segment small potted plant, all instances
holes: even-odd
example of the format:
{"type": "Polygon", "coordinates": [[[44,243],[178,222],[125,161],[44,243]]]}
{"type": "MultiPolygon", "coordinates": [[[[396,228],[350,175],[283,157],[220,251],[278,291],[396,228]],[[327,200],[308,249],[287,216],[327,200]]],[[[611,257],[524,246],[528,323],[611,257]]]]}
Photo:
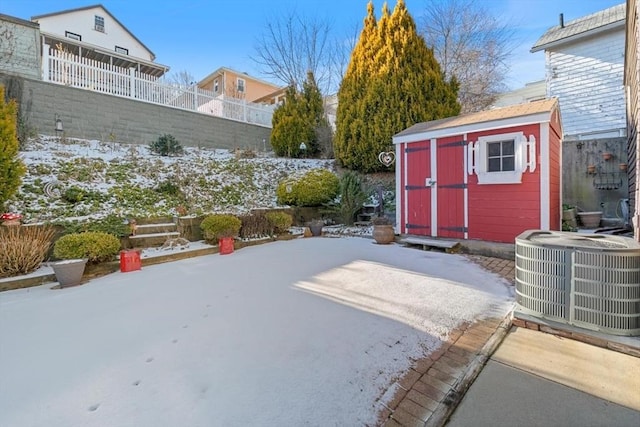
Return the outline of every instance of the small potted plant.
{"type": "Polygon", "coordinates": [[[61,288],[80,284],[87,263],[97,263],[111,260],[117,255],[121,245],[119,238],[108,233],[102,232],[82,232],[64,235],[55,242],[53,254],[55,258],[61,260],[51,264],[59,284],[61,288]]]}
{"type": "Polygon", "coordinates": [[[10,226],[21,225],[22,215],[18,213],[5,213],[0,216],[0,220],[2,221],[2,225],[6,226],[10,226]]]}
{"type": "Polygon", "coordinates": [[[387,217],[379,216],[372,219],[373,226],[373,230],[372,235],[377,244],[389,244],[395,241],[395,231],[391,222],[387,217]]]}
{"type": "Polygon", "coordinates": [[[232,253],[234,249],[234,240],[239,234],[242,223],[240,219],[233,215],[229,214],[213,214],[204,218],[200,225],[204,239],[208,242],[217,242],[219,247],[219,253],[223,255],[232,253]]]}

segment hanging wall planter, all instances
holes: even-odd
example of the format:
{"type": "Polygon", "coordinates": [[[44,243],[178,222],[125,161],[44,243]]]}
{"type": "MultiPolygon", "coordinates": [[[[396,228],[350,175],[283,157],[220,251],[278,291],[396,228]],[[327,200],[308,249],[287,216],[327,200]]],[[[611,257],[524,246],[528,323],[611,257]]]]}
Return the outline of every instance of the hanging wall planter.
{"type": "Polygon", "coordinates": [[[620,163],[619,165],[619,169],[622,171],[626,171],[627,169],[627,164],[625,163],[620,163]]]}
{"type": "Polygon", "coordinates": [[[594,165],[588,165],[587,168],[587,173],[590,174],[595,174],[596,170],[596,166],[594,165]]]}
{"type": "Polygon", "coordinates": [[[602,158],[606,161],[611,160],[613,156],[612,153],[607,152],[603,152],[602,154],[602,158]]]}

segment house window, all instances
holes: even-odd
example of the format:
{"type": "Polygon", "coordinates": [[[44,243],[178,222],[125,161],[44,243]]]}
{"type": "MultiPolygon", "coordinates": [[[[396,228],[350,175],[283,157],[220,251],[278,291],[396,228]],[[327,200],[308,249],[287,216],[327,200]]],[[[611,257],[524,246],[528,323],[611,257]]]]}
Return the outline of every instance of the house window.
{"type": "Polygon", "coordinates": [[[69,38],[74,40],[81,41],[82,39],[81,35],[72,32],[66,31],[65,32],[65,37],[69,38]]]}
{"type": "Polygon", "coordinates": [[[127,49],[116,45],[115,48],[115,52],[122,54],[128,55],[129,54],[129,50],[127,49]]]}
{"type": "Polygon", "coordinates": [[[506,140],[508,141],[488,142],[487,145],[487,168],[488,172],[515,171],[515,155],[514,148],[515,140],[506,140]]]}
{"type": "Polygon", "coordinates": [[[215,79],[214,82],[213,89],[214,93],[218,93],[219,89],[219,83],[218,79],[215,79]]]}
{"type": "Polygon", "coordinates": [[[478,184],[516,184],[522,182],[522,175],[527,169],[533,173],[536,168],[536,140],[532,134],[528,140],[522,131],[492,135],[480,136],[476,142],[470,142],[468,146],[468,173],[477,175],[478,184]]]}
{"type": "Polygon", "coordinates": [[[243,79],[238,78],[237,81],[237,91],[240,93],[244,93],[245,91],[245,80],[243,79]]]}
{"type": "Polygon", "coordinates": [[[94,28],[96,31],[103,32],[104,34],[105,31],[104,18],[100,16],[96,15],[95,14],[94,24],[94,28]]]}

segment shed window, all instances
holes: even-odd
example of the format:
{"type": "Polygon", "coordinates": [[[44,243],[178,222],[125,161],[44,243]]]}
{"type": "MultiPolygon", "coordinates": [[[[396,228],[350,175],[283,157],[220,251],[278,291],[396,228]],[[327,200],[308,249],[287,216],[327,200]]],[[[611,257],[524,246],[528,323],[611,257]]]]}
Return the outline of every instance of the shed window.
{"type": "Polygon", "coordinates": [[[105,27],[104,18],[100,16],[96,15],[95,14],[94,23],[94,29],[97,31],[105,33],[105,27]]]}
{"type": "Polygon", "coordinates": [[[536,167],[536,140],[532,134],[527,140],[523,132],[513,132],[493,135],[480,136],[476,142],[470,142],[468,146],[467,166],[469,175],[476,174],[478,179],[478,184],[516,184],[522,182],[522,175],[527,168],[530,172],[534,172],[536,167]]]}
{"type": "Polygon", "coordinates": [[[514,140],[509,140],[507,141],[500,141],[487,143],[487,168],[488,172],[515,171],[515,161],[514,140]]]}
{"type": "Polygon", "coordinates": [[[75,40],[80,41],[82,40],[82,36],[78,34],[69,31],[65,31],[65,37],[75,40]]]}

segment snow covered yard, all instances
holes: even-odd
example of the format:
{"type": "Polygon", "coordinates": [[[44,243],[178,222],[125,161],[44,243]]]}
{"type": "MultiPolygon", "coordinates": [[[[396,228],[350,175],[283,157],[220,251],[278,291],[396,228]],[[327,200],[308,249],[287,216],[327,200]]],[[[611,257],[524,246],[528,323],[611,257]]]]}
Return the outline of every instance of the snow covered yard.
{"type": "Polygon", "coordinates": [[[513,297],[506,282],[460,256],[373,244],[369,238],[299,238],[246,248],[227,256],[212,255],[148,267],[141,271],[111,274],[77,287],[51,291],[52,284],[0,293],[0,426],[119,426],[370,425],[375,423],[381,397],[394,380],[410,368],[412,361],[433,351],[455,325],[483,317],[490,309],[509,310],[513,297]]]}

